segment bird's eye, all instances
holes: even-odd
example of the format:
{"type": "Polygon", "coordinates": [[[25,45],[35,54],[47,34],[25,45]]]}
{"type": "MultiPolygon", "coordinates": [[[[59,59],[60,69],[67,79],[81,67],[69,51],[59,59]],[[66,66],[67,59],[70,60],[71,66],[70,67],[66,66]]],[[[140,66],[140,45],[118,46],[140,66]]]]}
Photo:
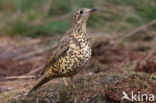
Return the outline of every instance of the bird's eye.
{"type": "Polygon", "coordinates": [[[80,14],[83,14],[83,10],[82,11],[81,9],[80,14]]]}

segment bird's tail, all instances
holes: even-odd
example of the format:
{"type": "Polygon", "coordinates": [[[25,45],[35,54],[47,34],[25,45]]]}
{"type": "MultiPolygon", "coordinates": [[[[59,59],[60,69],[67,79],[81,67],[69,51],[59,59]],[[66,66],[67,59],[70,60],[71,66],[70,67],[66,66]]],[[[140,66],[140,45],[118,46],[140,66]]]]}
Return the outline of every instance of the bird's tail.
{"type": "Polygon", "coordinates": [[[32,89],[28,92],[27,97],[31,96],[33,94],[31,93],[37,90],[37,89],[45,83],[49,81],[50,80],[49,75],[48,77],[45,73],[44,75],[42,75],[38,81],[32,89]]]}

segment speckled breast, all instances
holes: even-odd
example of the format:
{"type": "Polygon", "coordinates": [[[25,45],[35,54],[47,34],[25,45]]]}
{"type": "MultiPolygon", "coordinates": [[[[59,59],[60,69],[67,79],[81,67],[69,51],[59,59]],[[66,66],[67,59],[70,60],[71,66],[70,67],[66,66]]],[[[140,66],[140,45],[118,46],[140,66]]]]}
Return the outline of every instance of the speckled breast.
{"type": "Polygon", "coordinates": [[[82,42],[78,45],[74,43],[75,42],[71,40],[70,44],[70,48],[67,52],[65,56],[60,58],[59,62],[60,66],[59,67],[61,68],[59,68],[62,74],[64,74],[66,76],[70,76],[75,74],[79,71],[84,68],[84,67],[88,61],[91,55],[91,51],[90,42],[86,41],[82,42]]]}

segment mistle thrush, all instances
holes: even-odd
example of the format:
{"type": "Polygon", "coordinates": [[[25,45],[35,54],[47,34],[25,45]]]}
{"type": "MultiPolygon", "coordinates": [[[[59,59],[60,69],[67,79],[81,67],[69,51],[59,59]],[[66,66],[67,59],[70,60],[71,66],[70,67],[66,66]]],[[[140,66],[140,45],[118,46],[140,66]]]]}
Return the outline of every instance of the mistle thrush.
{"type": "Polygon", "coordinates": [[[40,86],[52,79],[54,78],[65,77],[71,77],[75,75],[78,72],[83,69],[86,64],[90,58],[91,56],[91,42],[86,30],[86,23],[89,17],[92,12],[96,11],[96,9],[83,8],[79,8],[81,9],[76,10],[73,14],[71,23],[68,29],[63,37],[60,41],[58,45],[54,49],[47,63],[42,70],[41,76],[36,84],[29,92],[27,96],[29,96],[32,92],[33,91],[37,90],[40,86]]]}

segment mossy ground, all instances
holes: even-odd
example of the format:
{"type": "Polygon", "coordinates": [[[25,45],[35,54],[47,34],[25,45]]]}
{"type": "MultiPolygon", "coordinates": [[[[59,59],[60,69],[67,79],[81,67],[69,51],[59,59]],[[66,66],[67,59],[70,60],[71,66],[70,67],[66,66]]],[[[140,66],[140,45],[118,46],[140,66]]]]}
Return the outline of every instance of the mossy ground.
{"type": "Polygon", "coordinates": [[[81,78],[76,78],[74,81],[76,85],[75,89],[71,87],[71,83],[67,88],[63,82],[63,81],[56,83],[50,83],[41,88],[30,97],[26,97],[25,95],[27,91],[28,90],[18,90],[6,91],[1,94],[1,103],[50,103],[97,103],[95,102],[102,103],[120,103],[121,101],[122,95],[122,91],[126,91],[126,93],[130,94],[131,92],[132,91],[137,92],[138,90],[142,93],[151,93],[156,95],[156,87],[155,89],[156,84],[156,80],[153,80],[149,74],[141,73],[118,74],[111,74],[113,75],[106,73],[98,73],[100,74],[89,76],[85,76],[81,78]]]}

